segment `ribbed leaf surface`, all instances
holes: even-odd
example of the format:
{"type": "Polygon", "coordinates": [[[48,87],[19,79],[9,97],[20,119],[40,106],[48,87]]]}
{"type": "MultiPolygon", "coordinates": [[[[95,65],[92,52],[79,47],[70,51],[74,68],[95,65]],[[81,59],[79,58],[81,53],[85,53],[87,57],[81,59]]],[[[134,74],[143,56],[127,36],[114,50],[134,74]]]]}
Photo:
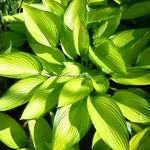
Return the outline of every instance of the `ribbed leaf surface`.
{"type": "Polygon", "coordinates": [[[31,96],[32,96],[31,93],[35,92],[40,84],[46,80],[47,79],[43,76],[34,76],[32,77],[28,77],[30,78],[23,79],[17,82],[9,88],[5,94],[0,98],[0,111],[6,111],[14,108],[23,104],[28,101],[31,96]]]}
{"type": "Polygon", "coordinates": [[[107,143],[110,148],[117,150],[129,150],[128,139],[128,133],[127,128],[124,117],[123,117],[121,112],[119,108],[116,104],[114,100],[110,97],[106,95],[105,95],[98,94],[93,97],[88,96],[88,105],[87,103],[89,113],[91,118],[92,122],[101,138],[107,143]]]}
{"type": "Polygon", "coordinates": [[[59,150],[68,149],[78,142],[88,131],[91,125],[91,121],[87,110],[86,103],[85,101],[81,101],[83,102],[79,102],[72,104],[68,105],[58,109],[55,116],[54,123],[53,132],[53,136],[52,141],[53,139],[53,150],[59,150]]]}
{"type": "Polygon", "coordinates": [[[150,116],[149,118],[150,110],[150,105],[147,101],[147,100],[142,97],[143,96],[138,95],[135,93],[125,90],[118,90],[116,93],[115,91],[114,98],[116,101],[123,114],[126,118],[132,122],[147,123],[149,123],[150,125],[150,116]]]}
{"type": "Polygon", "coordinates": [[[60,93],[58,105],[60,107],[65,106],[72,103],[76,102],[82,99],[87,96],[91,92],[93,88],[91,79],[82,77],[77,77],[75,78],[70,80],[66,82],[62,88],[61,92],[60,93]]]}
{"type": "Polygon", "coordinates": [[[42,66],[40,62],[32,55],[22,52],[15,52],[5,55],[0,55],[0,75],[2,76],[14,78],[23,78],[28,77],[34,75],[40,74],[40,73],[42,70],[42,66]]]}

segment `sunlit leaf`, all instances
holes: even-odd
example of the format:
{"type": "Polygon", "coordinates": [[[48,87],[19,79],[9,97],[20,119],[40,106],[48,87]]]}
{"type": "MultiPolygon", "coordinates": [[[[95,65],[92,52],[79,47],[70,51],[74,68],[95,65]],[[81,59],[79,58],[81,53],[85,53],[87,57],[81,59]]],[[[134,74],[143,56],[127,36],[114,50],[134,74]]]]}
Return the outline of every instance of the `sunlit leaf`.
{"type": "Polygon", "coordinates": [[[139,150],[146,150],[150,149],[150,141],[149,143],[150,139],[150,127],[148,127],[146,128],[135,135],[130,141],[130,150],[136,150],[134,149],[139,150]]]}
{"type": "Polygon", "coordinates": [[[119,108],[111,97],[107,95],[95,94],[93,97],[89,96],[87,102],[88,100],[87,107],[88,105],[88,109],[92,122],[101,138],[105,141],[110,148],[118,150],[127,150],[129,149],[128,140],[128,133],[126,123],[124,118],[119,108]]]}
{"type": "Polygon", "coordinates": [[[51,8],[58,16],[62,16],[64,12],[64,8],[57,2],[53,0],[43,0],[43,3],[47,6],[51,8]]]}
{"type": "Polygon", "coordinates": [[[15,52],[5,55],[0,55],[0,75],[2,76],[14,78],[23,78],[28,77],[34,75],[39,75],[42,70],[42,66],[40,62],[32,55],[24,52],[15,52]]]}
{"type": "Polygon", "coordinates": [[[102,5],[106,5],[108,0],[89,0],[88,3],[89,6],[92,7],[102,5]]]}
{"type": "Polygon", "coordinates": [[[138,57],[137,61],[136,62],[136,66],[141,67],[139,68],[150,69],[150,58],[149,60],[150,56],[150,47],[146,48],[143,52],[142,51],[138,57]]]}
{"type": "Polygon", "coordinates": [[[27,136],[25,132],[19,123],[15,120],[9,116],[3,113],[0,113],[0,121],[1,119],[0,126],[0,140],[6,145],[11,148],[15,149],[23,147],[27,145],[28,143],[28,141],[27,136]]]}
{"type": "Polygon", "coordinates": [[[88,131],[91,125],[91,121],[88,113],[86,105],[86,101],[82,101],[72,104],[68,105],[58,109],[56,113],[54,121],[53,134],[53,139],[52,137],[53,143],[53,150],[64,149],[68,149],[79,141],[88,131]]]}
{"type": "Polygon", "coordinates": [[[73,35],[74,42],[75,48],[76,51],[79,56],[83,56],[87,54],[88,53],[89,45],[89,35],[86,27],[82,21],[81,20],[79,16],[77,15],[74,22],[73,35]]]}
{"type": "Polygon", "coordinates": [[[89,77],[88,76],[87,72],[86,74],[87,70],[87,69],[79,63],[73,62],[66,62],[64,63],[65,67],[60,74],[57,81],[60,83],[65,82],[71,79],[78,77],[85,77],[83,76],[87,77],[85,76],[89,77]]]}
{"type": "Polygon", "coordinates": [[[146,123],[150,124],[150,116],[149,118],[150,110],[150,104],[142,97],[141,96],[127,90],[117,90],[114,95],[114,98],[122,112],[125,117],[132,122],[146,123]]]}
{"type": "Polygon", "coordinates": [[[150,77],[150,72],[146,70],[138,69],[131,69],[133,68],[129,69],[127,74],[121,74],[117,73],[112,76],[111,78],[114,82],[126,85],[149,85],[150,83],[150,79],[149,81],[150,77]]]}
{"type": "Polygon", "coordinates": [[[126,67],[123,59],[121,55],[119,54],[118,49],[114,44],[107,40],[103,39],[97,39],[95,42],[95,46],[97,47],[90,47],[89,52],[89,56],[92,61],[96,66],[100,68],[102,67],[103,71],[107,73],[115,72],[126,73],[126,67]]]}
{"type": "Polygon", "coordinates": [[[147,28],[142,28],[138,29],[132,29],[123,31],[118,33],[111,37],[112,42],[116,45],[114,46],[117,46],[119,49],[120,54],[122,54],[122,55],[128,51],[128,50],[132,48],[134,44],[146,34],[149,29],[147,28]]]}
{"type": "Polygon", "coordinates": [[[86,1],[88,0],[81,0],[83,1],[79,0],[81,1],[77,0],[72,0],[72,1],[67,8],[64,15],[64,23],[72,30],[73,30],[75,19],[77,15],[79,15],[81,20],[84,22],[86,22],[86,1]]]}
{"type": "Polygon", "coordinates": [[[8,32],[4,32],[0,34],[0,46],[4,49],[8,48],[10,44],[10,41],[12,41],[12,47],[18,48],[19,47],[23,45],[26,41],[26,36],[17,32],[11,31],[6,31],[8,32]]]}
{"type": "Polygon", "coordinates": [[[57,64],[59,65],[63,63],[64,61],[65,63],[65,57],[61,50],[57,49],[58,48],[49,47],[36,43],[37,44],[31,43],[30,44],[33,50],[36,55],[42,58],[48,62],[53,64],[57,64]]]}
{"type": "Polygon", "coordinates": [[[66,82],[62,88],[60,94],[59,98],[58,107],[60,107],[65,106],[69,104],[74,103],[82,99],[88,95],[90,92],[91,94],[92,88],[93,90],[92,82],[90,78],[86,77],[78,76],[80,77],[76,77],[66,82]]]}
{"type": "Polygon", "coordinates": [[[36,149],[37,150],[48,150],[48,148],[46,144],[47,143],[53,142],[52,141],[52,130],[50,126],[47,122],[43,117],[40,117],[40,118],[32,120],[29,120],[28,123],[30,133],[34,146],[36,149]]]}
{"type": "Polygon", "coordinates": [[[102,21],[107,20],[113,18],[115,18],[118,13],[118,10],[120,13],[120,10],[118,8],[114,7],[110,6],[112,7],[108,6],[107,7],[105,6],[95,9],[91,10],[88,14],[88,23],[90,23],[102,21]]]}
{"type": "Polygon", "coordinates": [[[21,119],[32,119],[37,118],[44,115],[47,112],[55,108],[57,105],[59,97],[59,93],[60,93],[62,86],[62,84],[58,83],[60,84],[56,83],[56,80],[58,80],[54,77],[50,77],[52,78],[47,79],[35,93],[32,97],[22,114],[21,119]]]}
{"type": "Polygon", "coordinates": [[[127,7],[123,12],[122,19],[131,19],[140,17],[148,14],[149,12],[150,14],[149,4],[150,6],[150,1],[143,1],[139,2],[136,2],[128,6],[127,7]]]}
{"type": "Polygon", "coordinates": [[[17,82],[9,88],[5,94],[0,98],[0,111],[4,111],[9,110],[16,107],[21,105],[28,101],[31,96],[31,93],[35,92],[40,84],[46,80],[46,78],[42,76],[34,76],[32,77],[28,77],[30,78],[23,79],[17,82]],[[30,93],[30,97],[29,95],[30,93]]]}
{"type": "MultiPolygon", "coordinates": [[[[58,39],[59,35],[58,34],[58,30],[59,30],[57,25],[55,24],[54,19],[55,17],[55,20],[59,20],[58,17],[51,13],[50,12],[42,11],[30,6],[24,6],[24,11],[25,23],[27,28],[30,33],[35,39],[37,41],[42,44],[46,46],[52,46],[56,47],[58,43],[58,39]]],[[[60,21],[58,25],[62,24],[60,23],[60,21]]]]}
{"type": "Polygon", "coordinates": [[[63,51],[65,55],[72,59],[76,59],[77,57],[77,53],[75,49],[73,37],[73,32],[68,26],[64,25],[61,30],[60,35],[60,39],[62,51],[63,51]]]}
{"type": "Polygon", "coordinates": [[[99,150],[97,149],[102,150],[111,150],[109,146],[104,142],[100,136],[97,131],[96,131],[93,138],[92,143],[92,150],[99,150]]]}

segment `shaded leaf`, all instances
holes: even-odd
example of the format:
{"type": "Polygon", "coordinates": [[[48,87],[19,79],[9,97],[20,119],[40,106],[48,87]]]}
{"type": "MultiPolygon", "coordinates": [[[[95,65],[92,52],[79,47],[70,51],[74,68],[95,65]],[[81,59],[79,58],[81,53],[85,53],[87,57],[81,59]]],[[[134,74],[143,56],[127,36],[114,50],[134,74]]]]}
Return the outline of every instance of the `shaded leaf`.
{"type": "Polygon", "coordinates": [[[8,48],[9,44],[10,46],[10,41],[12,41],[12,47],[18,48],[19,47],[23,45],[26,41],[26,36],[17,32],[11,31],[6,31],[8,32],[4,32],[0,34],[0,46],[4,49],[8,48]]]}
{"type": "Polygon", "coordinates": [[[52,130],[48,123],[47,122],[43,117],[40,117],[40,118],[32,120],[29,120],[28,123],[30,133],[32,140],[34,144],[34,146],[36,149],[37,150],[48,150],[48,148],[46,144],[47,143],[53,142],[52,141],[52,130]]]}
{"type": "Polygon", "coordinates": [[[140,17],[148,14],[149,12],[150,14],[149,4],[150,6],[150,1],[144,1],[140,2],[136,2],[132,4],[131,4],[128,6],[127,7],[123,12],[122,19],[131,19],[140,17]]]}
{"type": "Polygon", "coordinates": [[[86,105],[86,101],[83,101],[68,105],[58,109],[56,113],[54,121],[53,134],[53,150],[64,149],[68,149],[72,147],[75,144],[80,141],[80,140],[88,131],[91,125],[91,121],[89,116],[88,113],[86,105]]]}
{"type": "Polygon", "coordinates": [[[110,148],[117,150],[127,150],[129,149],[128,140],[128,133],[126,123],[124,118],[119,108],[111,97],[107,95],[95,94],[93,97],[89,96],[87,102],[88,109],[92,122],[101,138],[105,141],[110,148]]]}
{"type": "Polygon", "coordinates": [[[146,123],[150,124],[150,116],[149,118],[150,110],[150,104],[141,96],[135,93],[131,92],[127,90],[117,90],[114,95],[114,98],[122,112],[125,117],[132,122],[146,123]]]}
{"type": "Polygon", "coordinates": [[[28,101],[31,96],[31,92],[32,94],[36,91],[40,84],[46,80],[46,78],[42,76],[34,76],[32,77],[28,77],[30,78],[23,79],[17,82],[9,88],[5,94],[0,98],[0,111],[6,111],[12,109],[21,105],[28,101]]]}
{"type": "Polygon", "coordinates": [[[42,66],[40,62],[32,55],[24,52],[15,52],[5,55],[0,55],[0,75],[2,76],[14,78],[23,78],[28,77],[34,75],[39,75],[42,70],[42,66]]]}
{"type": "Polygon", "coordinates": [[[0,120],[2,120],[0,124],[0,140],[6,145],[11,148],[15,149],[23,147],[27,145],[28,144],[28,140],[25,132],[19,123],[15,120],[9,116],[3,113],[0,113],[0,120]]]}
{"type": "Polygon", "coordinates": [[[66,105],[74,103],[82,99],[88,95],[90,92],[91,94],[92,88],[93,90],[92,82],[90,78],[85,78],[87,77],[78,76],[80,77],[75,77],[75,78],[70,80],[65,83],[61,90],[59,98],[58,107],[66,106],[66,105]]]}

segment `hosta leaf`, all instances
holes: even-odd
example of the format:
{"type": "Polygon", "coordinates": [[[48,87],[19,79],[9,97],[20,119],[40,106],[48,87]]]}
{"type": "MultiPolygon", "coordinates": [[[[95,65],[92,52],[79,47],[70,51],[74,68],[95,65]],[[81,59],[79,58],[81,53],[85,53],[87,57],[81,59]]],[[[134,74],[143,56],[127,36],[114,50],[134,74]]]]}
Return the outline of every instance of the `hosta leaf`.
{"type": "Polygon", "coordinates": [[[2,76],[14,78],[23,78],[28,77],[34,75],[40,74],[40,73],[42,70],[42,66],[40,62],[32,55],[24,52],[15,52],[5,55],[0,55],[0,75],[2,76]]]}
{"type": "Polygon", "coordinates": [[[54,0],[56,1],[62,5],[66,7],[68,4],[68,2],[71,0],[54,0]]]}
{"type": "Polygon", "coordinates": [[[120,4],[125,3],[130,1],[128,0],[113,0],[117,3],[120,4]]]}
{"type": "Polygon", "coordinates": [[[105,141],[110,148],[117,150],[127,150],[129,149],[128,140],[128,133],[126,123],[124,118],[119,108],[111,97],[106,95],[97,94],[92,97],[89,96],[87,102],[88,109],[92,122],[101,138],[105,141]]]}
{"type": "MultiPolygon", "coordinates": [[[[30,6],[24,6],[24,11],[25,23],[27,28],[30,33],[35,39],[37,41],[41,44],[45,45],[46,46],[52,46],[56,47],[58,43],[58,27],[55,23],[54,20],[54,17],[56,21],[59,20],[58,17],[51,13],[50,12],[42,11],[30,6]]],[[[58,25],[61,24],[60,21],[58,25]]]]}
{"type": "Polygon", "coordinates": [[[130,65],[135,64],[136,60],[138,56],[145,46],[150,39],[150,31],[148,31],[145,35],[134,44],[125,54],[124,52],[123,59],[124,59],[126,64],[130,65]]]}
{"type": "Polygon", "coordinates": [[[96,48],[94,47],[90,47],[89,52],[89,56],[93,63],[99,67],[100,69],[102,66],[103,71],[107,73],[116,72],[122,73],[126,73],[126,67],[124,61],[118,51],[118,48],[115,46],[110,42],[104,39],[97,39],[95,42],[96,46],[97,44],[96,48]]]}
{"type": "Polygon", "coordinates": [[[88,3],[89,6],[92,7],[100,5],[106,5],[108,0],[89,0],[88,3]]]}
{"type": "Polygon", "coordinates": [[[57,81],[60,83],[65,82],[76,77],[77,77],[81,76],[79,77],[84,77],[84,75],[87,75],[88,78],[88,74],[86,74],[87,71],[85,67],[78,63],[74,62],[66,62],[64,63],[65,67],[66,68],[64,68],[59,76],[57,81]]]}
{"type": "Polygon", "coordinates": [[[47,122],[43,117],[40,117],[40,118],[32,120],[29,120],[28,123],[30,133],[34,146],[36,149],[37,150],[48,150],[48,148],[46,144],[47,143],[53,142],[52,141],[52,130],[50,126],[47,122]]]}
{"type": "Polygon", "coordinates": [[[146,150],[150,149],[150,141],[149,143],[150,139],[150,127],[148,127],[144,129],[135,135],[130,141],[130,150],[136,150],[134,149],[139,150],[146,150]]]}
{"type": "Polygon", "coordinates": [[[36,55],[42,58],[48,62],[53,64],[57,64],[59,65],[63,63],[64,61],[65,63],[65,57],[63,53],[58,49],[57,48],[49,47],[36,43],[37,44],[31,43],[30,44],[33,50],[36,55]]]}
{"type": "Polygon", "coordinates": [[[149,4],[150,6],[150,1],[144,1],[140,2],[136,2],[128,6],[127,7],[123,12],[122,19],[131,19],[140,17],[148,14],[149,12],[150,14],[149,4]]]}
{"type": "Polygon", "coordinates": [[[66,56],[67,56],[71,59],[76,59],[77,57],[77,53],[75,49],[73,37],[73,32],[70,28],[65,25],[64,25],[61,30],[60,34],[60,38],[61,46],[62,50],[66,56]]]}
{"type": "Polygon", "coordinates": [[[93,90],[92,82],[90,78],[78,77],[76,77],[66,82],[62,88],[60,94],[59,98],[58,107],[61,107],[69,104],[74,103],[82,99],[88,95],[90,92],[91,94],[92,88],[93,90]]]}
{"type": "Polygon", "coordinates": [[[108,20],[112,18],[115,18],[119,11],[120,13],[120,11],[118,8],[114,7],[106,6],[108,7],[104,6],[96,9],[91,10],[88,14],[88,23],[98,22],[101,21],[108,20]]]}
{"type": "Polygon", "coordinates": [[[150,105],[144,98],[140,96],[135,93],[125,90],[117,90],[114,95],[114,98],[122,112],[125,117],[132,122],[147,123],[149,123],[150,125],[150,116],[149,118],[150,110],[150,105]]]}
{"type": "Polygon", "coordinates": [[[149,60],[150,56],[150,47],[146,48],[143,52],[142,51],[138,57],[137,61],[136,62],[136,66],[141,67],[139,68],[150,69],[150,58],[149,60]]]}
{"type": "Polygon", "coordinates": [[[53,134],[53,150],[57,150],[60,149],[60,150],[64,149],[68,149],[78,142],[88,131],[91,125],[91,121],[89,116],[88,113],[86,105],[86,101],[83,101],[68,105],[58,109],[56,113],[54,121],[53,134]]]}
{"type": "Polygon", "coordinates": [[[28,78],[24,79],[23,79],[17,82],[9,88],[5,94],[0,98],[0,111],[6,111],[21,105],[28,101],[31,95],[29,97],[29,94],[35,92],[41,83],[45,81],[47,79],[43,76],[35,76],[31,77],[28,78]]]}
{"type": "Polygon", "coordinates": [[[62,16],[64,12],[64,8],[57,2],[53,0],[43,0],[43,3],[47,6],[51,8],[58,16],[62,16]]]}
{"type": "Polygon", "coordinates": [[[0,140],[6,145],[11,148],[15,149],[23,147],[27,145],[28,144],[28,140],[25,132],[19,123],[15,120],[9,116],[3,113],[0,113],[0,121],[1,119],[0,128],[0,140]]]}
{"type": "Polygon", "coordinates": [[[88,53],[89,45],[89,35],[86,27],[82,21],[81,20],[79,16],[77,15],[74,22],[73,35],[74,42],[75,48],[76,51],[79,56],[83,56],[87,54],[88,53]]]}
{"type": "Polygon", "coordinates": [[[106,93],[109,87],[109,82],[107,78],[103,75],[98,75],[94,76],[92,80],[93,86],[97,93],[106,93]]]}
{"type": "Polygon", "coordinates": [[[104,142],[100,136],[97,131],[96,131],[93,138],[92,145],[92,150],[111,150],[109,146],[104,142]]]}
{"type": "Polygon", "coordinates": [[[86,22],[86,1],[88,0],[81,0],[83,1],[76,0],[72,0],[72,1],[67,8],[64,15],[64,23],[72,30],[73,30],[75,19],[77,15],[79,15],[81,20],[84,22],[86,22]]]}
{"type": "Polygon", "coordinates": [[[120,55],[121,53],[122,55],[132,48],[135,43],[140,39],[147,33],[149,29],[147,28],[141,28],[139,29],[133,29],[127,30],[120,32],[113,36],[111,38],[112,42],[119,48],[120,55]]]}
{"type": "Polygon", "coordinates": [[[11,31],[6,31],[8,32],[4,32],[0,34],[0,44],[1,48],[5,49],[8,48],[9,44],[10,46],[10,41],[12,41],[12,47],[18,48],[19,47],[23,45],[26,41],[26,36],[17,32],[11,31]]]}
{"type": "Polygon", "coordinates": [[[150,83],[150,79],[149,81],[150,76],[150,72],[146,70],[138,69],[132,69],[132,68],[128,70],[128,74],[121,74],[117,73],[112,76],[111,78],[114,82],[126,85],[149,85],[150,83]]]}
{"type": "Polygon", "coordinates": [[[41,86],[35,93],[32,97],[30,101],[27,106],[23,112],[21,119],[32,119],[37,118],[43,115],[47,112],[51,110],[56,107],[58,102],[59,94],[61,90],[62,84],[60,84],[56,83],[56,79],[52,77],[45,81],[41,86]]]}

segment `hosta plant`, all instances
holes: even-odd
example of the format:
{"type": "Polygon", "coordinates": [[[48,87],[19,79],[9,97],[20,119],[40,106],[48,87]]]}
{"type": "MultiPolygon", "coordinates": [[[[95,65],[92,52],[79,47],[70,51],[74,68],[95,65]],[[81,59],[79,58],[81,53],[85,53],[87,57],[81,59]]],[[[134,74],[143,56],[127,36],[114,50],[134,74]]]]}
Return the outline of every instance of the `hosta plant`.
{"type": "Polygon", "coordinates": [[[1,53],[0,58],[0,75],[6,79],[12,78],[16,80],[6,91],[0,99],[0,141],[12,149],[27,150],[31,149],[42,150],[75,150],[82,149],[80,142],[88,134],[90,129],[94,126],[94,132],[92,141],[89,148],[95,150],[108,150],[112,149],[117,150],[145,150],[150,149],[150,94],[142,88],[150,84],[150,32],[149,27],[144,24],[140,25],[144,19],[148,21],[150,13],[149,7],[150,1],[146,0],[141,1],[117,0],[43,0],[39,3],[32,3],[32,1],[26,1],[22,6],[23,12],[10,16],[3,17],[11,22],[7,25],[11,30],[0,34],[1,53]],[[23,121],[23,125],[17,120],[9,115],[11,111],[21,108],[22,104],[24,107],[20,115],[20,120],[23,121]],[[49,115],[50,119],[45,118],[49,115]]]}

